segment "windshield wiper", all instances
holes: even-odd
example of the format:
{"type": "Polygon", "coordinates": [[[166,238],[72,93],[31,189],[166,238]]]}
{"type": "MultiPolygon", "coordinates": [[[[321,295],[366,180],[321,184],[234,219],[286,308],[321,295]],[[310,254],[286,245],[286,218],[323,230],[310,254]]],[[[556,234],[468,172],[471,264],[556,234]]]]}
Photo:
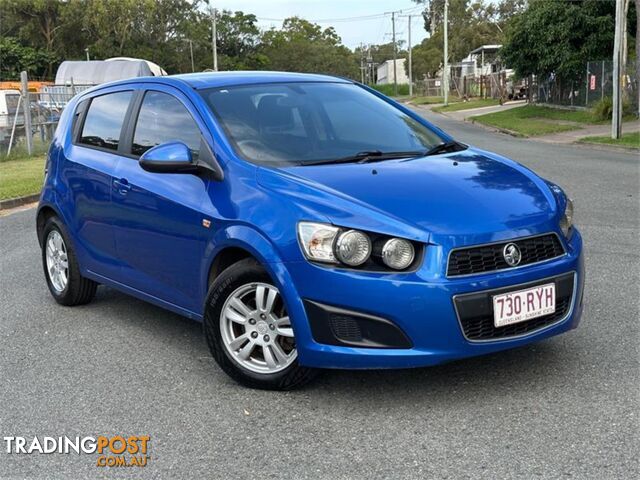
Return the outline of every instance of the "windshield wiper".
{"type": "Polygon", "coordinates": [[[424,154],[424,156],[436,155],[441,153],[457,151],[463,150],[467,147],[459,142],[453,141],[447,141],[449,142],[444,142],[437,145],[433,147],[424,154]]]}
{"type": "Polygon", "coordinates": [[[401,151],[385,152],[378,150],[371,150],[367,151],[362,151],[350,156],[334,159],[314,161],[312,162],[304,162],[303,165],[318,165],[327,164],[350,163],[366,163],[391,159],[405,158],[421,156],[425,155],[426,151],[401,151]]]}

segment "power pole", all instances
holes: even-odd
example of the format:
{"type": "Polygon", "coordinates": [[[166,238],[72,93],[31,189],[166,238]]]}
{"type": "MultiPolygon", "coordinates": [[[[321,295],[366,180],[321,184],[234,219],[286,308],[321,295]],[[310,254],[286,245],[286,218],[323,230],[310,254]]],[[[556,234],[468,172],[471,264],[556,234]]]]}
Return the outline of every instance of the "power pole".
{"type": "MultiPolygon", "coordinates": [[[[640,0],[636,0],[635,6],[636,8],[636,32],[635,36],[636,48],[636,52],[637,52],[640,52],[640,0]]],[[[637,53],[636,54],[635,70],[636,72],[636,81],[640,83],[640,59],[637,53]]],[[[640,88],[638,88],[636,92],[636,99],[638,102],[638,108],[637,113],[640,117],[640,88]]]]}
{"type": "Polygon", "coordinates": [[[412,65],[412,49],[411,30],[412,16],[408,14],[408,60],[409,82],[409,96],[412,97],[413,95],[413,88],[412,65]]]}
{"type": "Polygon", "coordinates": [[[367,48],[367,74],[368,84],[373,84],[374,82],[374,71],[373,60],[371,54],[371,45],[369,44],[367,48]]]}
{"type": "Polygon", "coordinates": [[[397,88],[397,68],[396,64],[397,54],[396,44],[395,23],[395,12],[391,12],[392,18],[392,31],[393,53],[393,68],[394,94],[396,97],[398,93],[397,88]]]}
{"type": "Polygon", "coordinates": [[[194,60],[193,51],[193,47],[192,42],[193,41],[189,40],[190,54],[191,60],[192,72],[195,72],[194,60]]]}
{"type": "Polygon", "coordinates": [[[621,70],[622,58],[623,35],[624,29],[623,24],[627,21],[624,17],[624,0],[616,0],[616,14],[613,62],[613,101],[612,124],[611,139],[620,139],[622,132],[622,103],[621,86],[622,74],[621,70]]]}
{"type": "Polygon", "coordinates": [[[411,31],[412,15],[411,14],[407,15],[399,15],[402,17],[406,17],[408,20],[408,63],[409,85],[409,95],[413,97],[413,88],[412,65],[412,46],[411,31]]]}
{"type": "Polygon", "coordinates": [[[449,78],[448,63],[448,10],[449,0],[445,0],[444,9],[444,58],[443,75],[444,105],[448,105],[449,78]]]}
{"type": "Polygon", "coordinates": [[[214,7],[211,10],[212,34],[212,40],[213,62],[213,67],[214,71],[218,71],[217,54],[217,42],[216,21],[217,11],[214,7]]]}
{"type": "Polygon", "coordinates": [[[361,83],[364,84],[365,82],[365,73],[364,54],[364,47],[362,41],[360,44],[361,53],[360,51],[361,59],[360,65],[361,75],[361,83]]]}
{"type": "MultiPolygon", "coordinates": [[[[28,77],[26,71],[21,71],[21,93],[23,101],[24,119],[24,124],[28,155],[31,156],[33,151],[33,142],[31,126],[31,106],[28,87],[28,77]]],[[[18,112],[16,109],[15,115],[18,116],[18,112]]]]}

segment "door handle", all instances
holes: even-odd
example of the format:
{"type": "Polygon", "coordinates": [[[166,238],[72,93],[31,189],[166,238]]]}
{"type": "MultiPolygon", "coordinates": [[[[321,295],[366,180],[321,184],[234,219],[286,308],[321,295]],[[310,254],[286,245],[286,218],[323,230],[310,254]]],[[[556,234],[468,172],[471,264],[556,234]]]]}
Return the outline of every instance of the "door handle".
{"type": "Polygon", "coordinates": [[[116,189],[122,195],[126,195],[131,188],[131,186],[126,178],[122,178],[120,179],[114,179],[113,184],[116,189]]]}

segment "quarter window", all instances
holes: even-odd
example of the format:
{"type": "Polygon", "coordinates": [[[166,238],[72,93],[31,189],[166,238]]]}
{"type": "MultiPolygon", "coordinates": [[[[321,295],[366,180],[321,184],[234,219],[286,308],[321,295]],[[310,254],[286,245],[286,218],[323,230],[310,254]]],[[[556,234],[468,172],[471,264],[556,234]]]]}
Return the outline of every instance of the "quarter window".
{"type": "Polygon", "coordinates": [[[137,120],[132,147],[132,153],[139,156],[149,149],[160,144],[172,141],[181,141],[189,147],[194,159],[198,157],[201,139],[200,130],[185,106],[176,97],[160,92],[150,91],[145,94],[137,120]]]}
{"type": "Polygon", "coordinates": [[[80,143],[92,146],[117,151],[121,132],[127,110],[132,94],[133,93],[129,91],[103,95],[93,98],[86,116],[80,139],[80,143]]]}

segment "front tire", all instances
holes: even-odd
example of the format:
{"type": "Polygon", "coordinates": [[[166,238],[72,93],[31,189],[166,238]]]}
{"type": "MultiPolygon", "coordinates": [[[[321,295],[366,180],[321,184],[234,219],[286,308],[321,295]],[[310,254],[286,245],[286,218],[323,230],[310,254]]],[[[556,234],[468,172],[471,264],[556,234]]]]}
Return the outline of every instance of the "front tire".
{"type": "Polygon", "coordinates": [[[252,259],[245,259],[224,270],[210,287],[205,305],[204,331],[206,340],[214,359],[225,372],[240,384],[253,388],[272,390],[290,390],[308,382],[316,375],[316,370],[299,366],[294,334],[282,297],[268,274],[260,264],[252,259]]]}
{"type": "Polygon", "coordinates": [[[94,298],[98,284],[82,276],[73,247],[65,228],[57,217],[52,217],[47,220],[42,233],[42,263],[49,290],[57,303],[67,306],[79,305],[88,303],[94,298]]]}

